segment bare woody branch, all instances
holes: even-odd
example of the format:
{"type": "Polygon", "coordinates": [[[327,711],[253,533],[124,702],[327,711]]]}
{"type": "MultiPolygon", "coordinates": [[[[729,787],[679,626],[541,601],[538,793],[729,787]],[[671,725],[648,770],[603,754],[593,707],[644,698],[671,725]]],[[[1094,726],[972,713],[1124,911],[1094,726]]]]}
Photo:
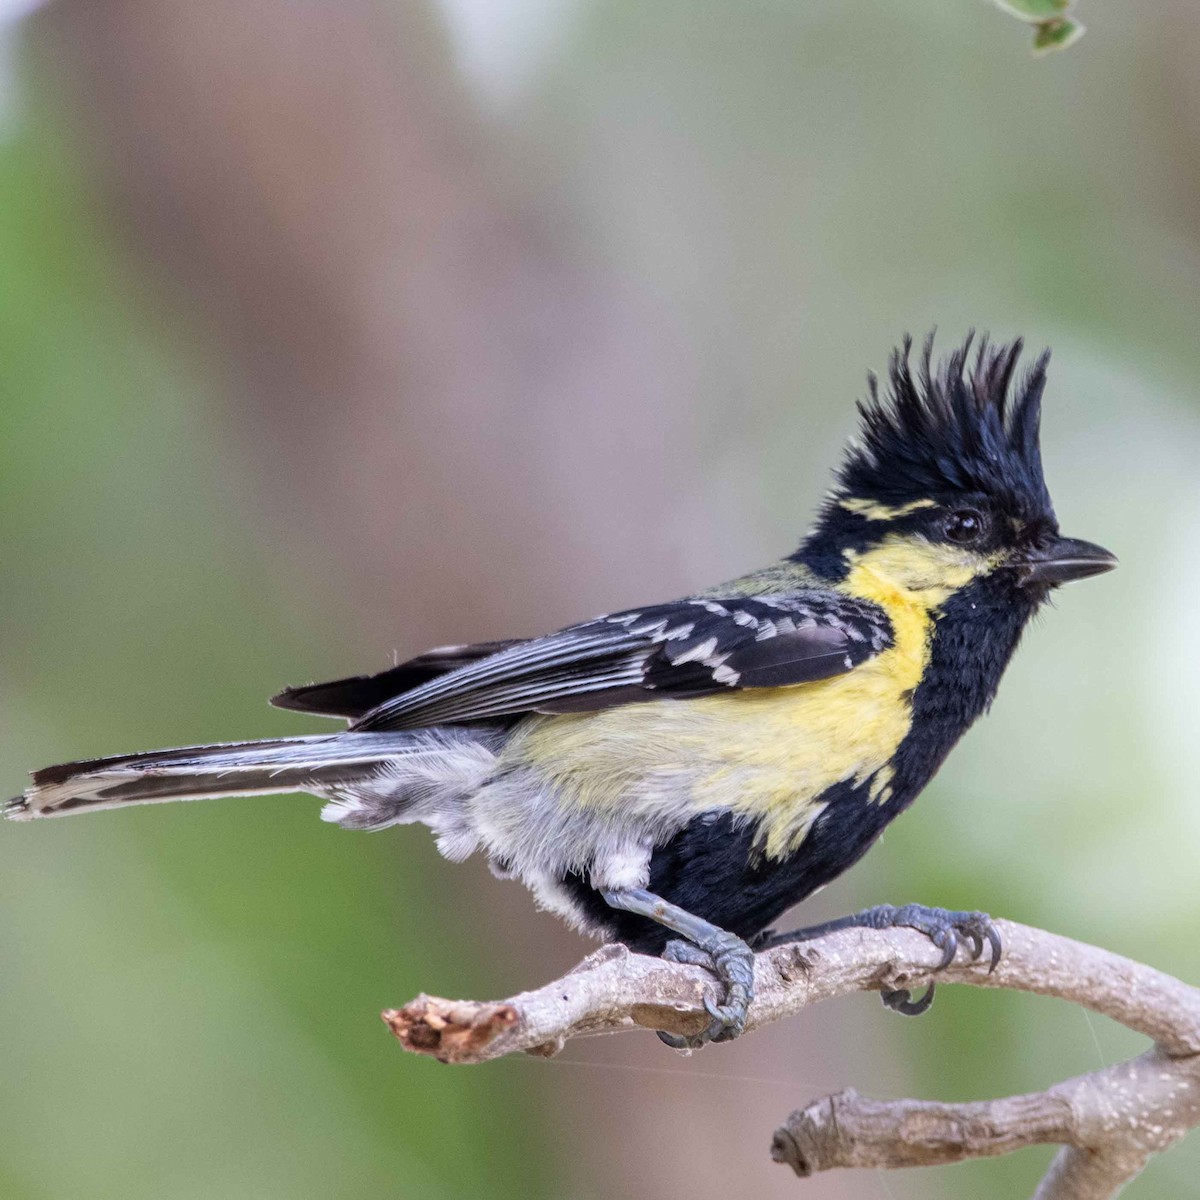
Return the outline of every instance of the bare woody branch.
{"type": "MultiPolygon", "coordinates": [[[[1064,1146],[1036,1194],[1036,1200],[1098,1200],[1115,1195],[1156,1154],[1200,1123],[1200,991],[1162,972],[1109,952],[1026,926],[999,921],[1006,952],[994,973],[963,955],[935,978],[940,982],[1003,988],[1060,997],[1112,1018],[1154,1041],[1153,1048],[1138,1058],[1057,1084],[1043,1092],[966,1104],[868,1100],[849,1091],[826,1097],[791,1115],[775,1136],[772,1155],[802,1176],[837,1167],[897,1167],[948,1163],[1048,1143],[1064,1146]]],[[[450,1063],[478,1063],[513,1053],[554,1054],[571,1038],[643,1028],[694,1034],[708,1022],[701,1003],[714,980],[703,970],[630,953],[612,945],[593,954],[560,980],[501,1002],[452,1001],[424,995],[382,1017],[405,1048],[450,1063]]],[[[748,1030],[799,1012],[813,1003],[858,991],[922,987],[932,980],[940,952],[914,931],[852,929],[761,953],[756,962],[756,998],[749,1012],[748,1030]]]]}
{"type": "Polygon", "coordinates": [[[1172,1058],[1155,1049],[1138,1058],[1055,1085],[1045,1091],[984,1102],[945,1104],[908,1100],[875,1102],[849,1090],[820,1100],[795,1113],[775,1133],[771,1155],[803,1176],[837,1167],[931,1166],[996,1155],[1038,1144],[1059,1144],[1065,1146],[1036,1194],[1038,1200],[1105,1200],[1141,1171],[1152,1154],[1168,1147],[1200,1122],[1200,1057],[1172,1058]]]}

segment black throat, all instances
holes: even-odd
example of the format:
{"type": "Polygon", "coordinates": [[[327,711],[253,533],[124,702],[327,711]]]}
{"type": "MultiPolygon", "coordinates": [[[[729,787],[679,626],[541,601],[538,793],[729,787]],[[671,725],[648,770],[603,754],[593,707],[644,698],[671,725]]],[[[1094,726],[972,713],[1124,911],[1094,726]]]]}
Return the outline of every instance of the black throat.
{"type": "Polygon", "coordinates": [[[912,696],[912,725],[894,756],[894,794],[897,807],[907,807],[933,775],[958,740],[993,701],[1002,676],[1029,621],[1039,607],[1040,597],[1016,589],[1007,579],[982,578],[949,598],[936,621],[928,668],[912,696]]]}

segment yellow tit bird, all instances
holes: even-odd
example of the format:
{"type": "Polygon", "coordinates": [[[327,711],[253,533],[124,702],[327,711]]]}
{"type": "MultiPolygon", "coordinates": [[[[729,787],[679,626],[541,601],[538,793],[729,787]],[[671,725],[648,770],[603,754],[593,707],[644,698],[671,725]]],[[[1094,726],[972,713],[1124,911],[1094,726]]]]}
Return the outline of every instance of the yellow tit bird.
{"type": "MultiPolygon", "coordinates": [[[[977,958],[990,942],[993,966],[1001,951],[997,933],[985,914],[886,905],[789,935],[763,933],[781,913],[845,871],[915,798],[968,727],[987,709],[1026,624],[1056,585],[1109,570],[1117,560],[1097,545],[1061,536],[1041,468],[1039,422],[1048,355],[1018,374],[1021,344],[962,346],[934,369],[931,337],[914,372],[909,340],[892,356],[886,395],[871,376],[859,439],[850,446],[814,526],[795,553],[773,565],[682,599],[600,617],[543,637],[436,649],[381,673],[285,690],[273,704],[348,720],[340,733],[158,751],[44,768],[5,814],[19,821],[163,800],[304,791],[324,798],[323,819],[353,830],[423,822],[451,861],[482,851],[498,875],[521,879],[542,904],[592,934],[713,969],[723,989],[706,1031],[686,1045],[737,1036],[753,993],[753,948],[840,927],[905,925],[927,933],[949,962],[963,938],[977,958]]],[[[929,1002],[892,991],[884,1001],[903,1012],[922,1012],[929,1002]]]]}

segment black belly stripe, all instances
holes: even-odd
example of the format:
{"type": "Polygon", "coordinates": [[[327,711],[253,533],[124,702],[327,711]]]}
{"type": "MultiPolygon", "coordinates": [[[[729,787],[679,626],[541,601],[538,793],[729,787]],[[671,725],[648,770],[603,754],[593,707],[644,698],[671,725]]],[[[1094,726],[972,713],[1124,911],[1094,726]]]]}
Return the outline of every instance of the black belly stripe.
{"type": "MultiPolygon", "coordinates": [[[[871,803],[868,785],[839,784],[821,797],[827,808],[815,822],[800,846],[788,859],[768,861],[753,853],[756,832],[753,824],[737,823],[729,813],[703,815],[690,823],[671,840],[655,850],[651,859],[649,889],[659,896],[745,939],[771,925],[782,913],[843,872],[862,855],[898,810],[894,805],[871,803]]],[[[672,934],[648,919],[611,909],[583,875],[570,874],[561,881],[589,924],[605,929],[609,936],[643,953],[658,954],[672,934]]]]}

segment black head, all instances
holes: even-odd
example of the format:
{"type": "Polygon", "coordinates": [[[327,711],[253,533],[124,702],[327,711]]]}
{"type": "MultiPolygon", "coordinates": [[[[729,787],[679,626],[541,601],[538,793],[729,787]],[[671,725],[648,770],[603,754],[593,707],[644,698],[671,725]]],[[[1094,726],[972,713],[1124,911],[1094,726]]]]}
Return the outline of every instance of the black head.
{"type": "Polygon", "coordinates": [[[983,339],[972,353],[972,336],[934,368],[932,334],[926,341],[914,372],[910,338],[891,356],[887,393],[869,376],[869,398],[859,404],[862,431],[837,472],[835,487],[797,557],[830,578],[840,578],[868,553],[905,585],[928,579],[927,592],[949,594],[986,575],[1040,599],[1054,585],[1112,568],[1116,558],[1098,546],[1062,537],[1043,475],[1039,438],[1040,417],[1049,353],[1043,353],[1026,370],[1019,370],[1022,341],[996,346],[983,339]]]}
{"type": "Polygon", "coordinates": [[[892,354],[889,370],[890,393],[881,397],[876,376],[869,376],[869,399],[858,404],[862,425],[860,440],[851,446],[837,476],[842,498],[854,498],[892,508],[926,500],[952,501],[976,493],[1024,520],[1054,522],[1053,507],[1043,477],[1039,438],[1041,405],[1049,354],[1044,352],[1018,379],[1016,370],[1023,342],[994,347],[984,338],[970,362],[971,336],[934,370],[932,334],[925,342],[916,375],[911,368],[911,338],[892,354]]]}

